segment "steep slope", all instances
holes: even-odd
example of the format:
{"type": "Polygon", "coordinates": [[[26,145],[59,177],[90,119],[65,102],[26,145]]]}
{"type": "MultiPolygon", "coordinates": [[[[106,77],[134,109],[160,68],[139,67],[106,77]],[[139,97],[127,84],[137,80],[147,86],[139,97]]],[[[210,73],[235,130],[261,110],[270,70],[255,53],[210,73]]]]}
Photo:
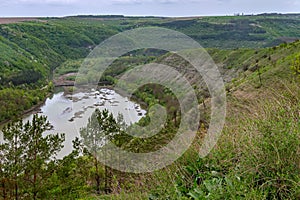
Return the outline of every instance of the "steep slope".
{"type": "MultiPolygon", "coordinates": [[[[264,14],[266,15],[250,16],[210,17],[174,18],[138,17],[110,16],[84,16],[60,18],[46,18],[37,20],[21,22],[16,24],[0,24],[0,47],[1,51],[0,64],[0,84],[2,89],[16,87],[21,90],[31,90],[33,91],[44,87],[52,78],[52,71],[66,61],[71,60],[76,60],[84,58],[94,47],[107,38],[121,31],[140,27],[157,26],[180,31],[199,41],[201,45],[208,48],[217,47],[222,49],[233,48],[260,48],[266,46],[271,46],[283,42],[290,42],[300,37],[299,32],[299,15],[264,14]]],[[[228,81],[234,78],[235,67],[239,65],[238,60],[242,60],[241,56],[233,62],[228,59],[230,54],[235,52],[223,50],[225,52],[214,54],[221,63],[230,63],[231,70],[226,70],[228,81]],[[222,57],[227,54],[228,58],[222,57]]],[[[12,115],[6,113],[4,118],[0,116],[0,121],[8,118],[12,115]]],[[[252,67],[245,62],[243,68],[252,67]]],[[[237,50],[235,54],[242,54],[241,50],[237,50]]],[[[251,54],[254,50],[244,50],[251,54]]],[[[30,105],[36,104],[30,101],[30,105]]],[[[6,102],[1,105],[8,104],[6,102]]]]}
{"type": "MultiPolygon", "coordinates": [[[[140,174],[140,175],[121,173],[113,170],[114,178],[111,189],[115,193],[100,196],[104,199],[233,199],[299,199],[300,191],[300,155],[300,126],[299,122],[300,98],[299,77],[289,68],[300,54],[300,41],[291,44],[257,50],[248,49],[234,50],[225,50],[210,49],[209,51],[217,64],[228,70],[236,70],[237,75],[227,82],[227,114],[225,126],[217,144],[207,157],[203,158],[198,154],[208,127],[210,101],[209,96],[205,101],[205,105],[200,101],[200,109],[203,116],[199,127],[198,136],[188,151],[177,161],[164,169],[151,173],[140,174]]],[[[172,139],[175,127],[171,125],[165,127],[164,131],[152,137],[143,139],[132,139],[125,135],[115,139],[120,146],[134,152],[151,152],[162,147],[172,139]]],[[[168,54],[163,56],[158,60],[181,70],[184,74],[186,65],[173,55],[168,54]]],[[[148,99],[153,97],[148,94],[152,92],[148,89],[142,99],[148,99]]],[[[88,195],[81,198],[98,198],[88,195]]],[[[153,99],[147,102],[153,103],[153,99]]]]}
{"type": "MultiPolygon", "coordinates": [[[[144,195],[144,198],[150,197],[154,199],[271,199],[298,199],[300,194],[300,162],[299,158],[300,144],[299,120],[300,116],[300,90],[299,85],[300,77],[294,74],[290,67],[300,54],[300,41],[290,44],[261,50],[256,52],[252,50],[234,51],[226,51],[214,50],[212,55],[216,60],[216,62],[225,66],[234,66],[241,69],[238,77],[227,84],[227,111],[226,124],[216,146],[206,158],[199,157],[198,153],[202,143],[202,139],[207,130],[204,125],[199,131],[199,136],[192,146],[178,162],[158,172],[153,176],[148,176],[144,186],[150,185],[150,194],[144,195]],[[215,58],[226,57],[227,62],[221,63],[222,59],[215,58]],[[250,68],[243,68],[243,64],[248,64],[250,68]]],[[[201,114],[208,116],[209,98],[205,107],[201,104],[201,114]]],[[[141,189],[136,189],[137,197],[141,189]]]]}
{"type": "Polygon", "coordinates": [[[93,47],[106,38],[116,33],[116,29],[112,27],[105,27],[101,24],[94,24],[88,27],[84,24],[71,23],[64,21],[52,19],[49,23],[45,20],[38,22],[26,22],[15,24],[4,24],[0,25],[0,51],[1,49],[0,66],[0,122],[20,115],[21,113],[44,100],[47,94],[51,89],[52,85],[47,86],[52,77],[52,71],[66,60],[84,58],[90,52],[93,47]]]}
{"type": "MultiPolygon", "coordinates": [[[[198,136],[193,145],[180,160],[168,167],[153,174],[147,174],[137,175],[125,174],[111,170],[114,176],[111,180],[110,190],[116,193],[123,191],[131,194],[113,195],[104,195],[103,199],[171,199],[298,199],[300,192],[299,182],[300,166],[299,100],[299,79],[290,68],[300,51],[300,41],[289,44],[284,44],[274,47],[259,49],[251,49],[243,48],[227,50],[211,48],[207,50],[220,68],[225,80],[227,89],[227,121],[222,135],[213,151],[205,158],[199,158],[198,151],[203,137],[207,131],[209,116],[209,94],[203,94],[199,87],[194,89],[199,92],[200,98],[201,119],[198,136]]],[[[49,19],[49,24],[27,22],[21,25],[10,25],[0,26],[4,30],[0,39],[2,57],[0,70],[4,80],[1,84],[0,99],[1,120],[17,117],[25,110],[43,100],[51,88],[51,84],[47,87],[42,87],[47,83],[46,79],[49,75],[50,71],[62,62],[67,60],[57,71],[62,74],[67,73],[74,69],[68,67],[75,64],[77,69],[82,58],[89,52],[90,46],[95,45],[98,37],[89,35],[87,28],[98,24],[94,31],[105,37],[124,28],[117,29],[116,21],[92,21],[86,19],[77,21],[73,19],[49,19]],[[58,29],[52,36],[54,41],[46,39],[47,34],[53,24],[58,24],[58,29]],[[102,28],[108,23],[112,23],[110,31],[104,33],[102,28]],[[64,53],[60,47],[60,42],[67,49],[64,53]],[[69,38],[74,34],[73,27],[78,38],[69,38]],[[37,80],[31,74],[37,74],[37,80]],[[77,26],[77,22],[85,23],[77,26]],[[66,31],[68,38],[63,36],[66,31]],[[40,33],[45,28],[45,33],[40,33]],[[27,79],[31,75],[33,79],[27,79]]],[[[45,191],[51,198],[54,194],[61,198],[66,195],[66,191],[70,191],[78,198],[93,192],[92,182],[95,169],[89,167],[94,161],[82,157],[63,166],[57,167],[58,173],[53,173],[50,179],[55,184],[46,184],[45,191]],[[67,190],[63,190],[60,184],[67,186],[67,190]]],[[[139,140],[121,136],[115,140],[121,146],[135,152],[148,152],[160,148],[172,139],[176,124],[177,113],[162,133],[150,138],[139,140]]],[[[172,54],[168,53],[154,60],[173,66],[193,81],[199,81],[200,77],[188,72],[189,66],[172,54]]],[[[173,95],[167,90],[156,88],[152,91],[145,87],[144,93],[136,94],[147,103],[157,103],[156,96],[150,94],[157,92],[160,97],[170,100],[173,95]]],[[[134,58],[124,56],[115,67],[125,63],[131,65],[134,58]]],[[[144,56],[137,58],[138,63],[148,61],[144,56]]],[[[128,66],[122,66],[120,73],[124,72],[128,66]]],[[[146,124],[150,122],[146,119],[140,123],[146,124]]],[[[97,199],[93,193],[89,199],[97,199]]],[[[51,163],[56,169],[56,163],[51,163]]]]}

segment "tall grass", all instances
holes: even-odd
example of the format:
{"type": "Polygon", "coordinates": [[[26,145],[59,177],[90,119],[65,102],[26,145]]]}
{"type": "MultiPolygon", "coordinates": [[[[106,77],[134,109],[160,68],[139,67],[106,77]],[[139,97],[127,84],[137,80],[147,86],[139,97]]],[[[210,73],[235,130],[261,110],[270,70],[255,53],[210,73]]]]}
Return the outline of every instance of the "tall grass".
{"type": "Polygon", "coordinates": [[[235,102],[241,106],[239,101],[243,101],[244,105],[248,109],[241,109],[242,111],[237,115],[230,114],[227,124],[222,136],[214,150],[205,158],[200,158],[196,155],[199,144],[195,144],[177,163],[167,169],[157,172],[156,177],[149,181],[153,188],[149,195],[150,199],[300,199],[300,88],[296,82],[282,82],[275,87],[279,90],[268,89],[269,92],[264,92],[262,96],[253,96],[251,102],[247,104],[241,99],[235,102]]]}

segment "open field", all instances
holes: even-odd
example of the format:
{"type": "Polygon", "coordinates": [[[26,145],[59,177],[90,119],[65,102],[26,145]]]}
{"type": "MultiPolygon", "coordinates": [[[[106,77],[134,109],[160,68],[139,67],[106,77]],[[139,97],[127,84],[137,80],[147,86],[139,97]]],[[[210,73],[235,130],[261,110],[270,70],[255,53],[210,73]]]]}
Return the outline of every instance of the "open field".
{"type": "Polygon", "coordinates": [[[45,20],[41,20],[37,18],[27,17],[14,17],[10,18],[0,18],[0,24],[8,24],[21,22],[28,21],[37,21],[42,22],[45,20]]]}

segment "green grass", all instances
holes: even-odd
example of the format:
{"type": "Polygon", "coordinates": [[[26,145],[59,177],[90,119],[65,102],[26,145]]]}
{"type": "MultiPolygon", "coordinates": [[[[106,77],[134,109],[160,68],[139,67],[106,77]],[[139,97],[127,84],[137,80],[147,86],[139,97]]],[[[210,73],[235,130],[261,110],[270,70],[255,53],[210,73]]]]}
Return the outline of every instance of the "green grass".
{"type": "MultiPolygon", "coordinates": [[[[261,68],[262,85],[259,84],[257,71],[252,72],[247,70],[242,72],[230,85],[231,90],[228,94],[227,120],[223,133],[217,144],[210,154],[204,158],[199,158],[198,149],[201,144],[201,139],[206,130],[203,128],[199,130],[199,137],[188,151],[174,164],[156,172],[145,176],[142,186],[128,190],[127,193],[133,195],[131,199],[138,199],[138,191],[145,190],[149,199],[296,199],[300,197],[300,162],[299,158],[300,144],[300,129],[299,118],[300,102],[299,83],[296,76],[291,72],[290,65],[299,51],[300,42],[284,46],[259,50],[230,51],[222,51],[214,50],[217,57],[223,57],[216,54],[227,53],[229,60],[236,62],[241,57],[240,62],[255,64],[257,59],[261,68]],[[274,66],[269,58],[263,55],[270,53],[274,66]]],[[[149,149],[155,149],[148,145],[140,146],[149,149]]],[[[111,200],[120,198],[110,194],[111,200]]],[[[160,144],[153,144],[147,143],[155,146],[160,144]]]]}
{"type": "MultiPolygon", "coordinates": [[[[225,72],[233,72],[226,83],[228,90],[228,104],[226,125],[218,144],[206,158],[198,158],[198,149],[201,144],[201,139],[206,132],[205,117],[199,130],[197,139],[189,150],[174,164],[151,174],[132,175],[116,172],[112,186],[113,194],[98,196],[93,194],[93,169],[88,166],[86,160],[74,159],[70,164],[71,172],[66,169],[61,170],[69,179],[59,181],[72,183],[74,176],[79,182],[74,190],[76,195],[83,190],[82,199],[296,199],[300,198],[300,155],[299,108],[300,103],[299,80],[289,68],[300,51],[300,42],[265,48],[261,48],[276,41],[281,37],[299,37],[299,15],[262,15],[259,16],[209,17],[188,19],[162,18],[133,18],[100,20],[81,18],[48,19],[48,23],[33,22],[5,25],[0,25],[0,49],[2,53],[0,60],[1,87],[0,92],[0,121],[19,116],[22,112],[43,100],[51,88],[40,90],[49,80],[53,68],[55,77],[69,73],[76,72],[92,47],[115,33],[137,27],[154,26],[164,27],[181,31],[191,36],[205,46],[210,47],[208,51],[216,63],[224,67],[225,72]],[[29,73],[34,74],[31,79],[26,79],[29,73]],[[258,82],[260,73],[262,83],[258,82]],[[83,180],[89,180],[88,185],[83,180]],[[89,169],[79,168],[85,166],[89,169]]],[[[169,58],[170,54],[156,53],[148,50],[137,53],[133,56],[125,55],[114,62],[106,72],[111,81],[134,66],[154,61],[176,66],[184,66],[183,70],[190,66],[174,57],[169,58]]],[[[154,140],[142,141],[139,147],[146,151],[155,149],[169,140],[172,135],[170,130],[158,135],[154,140]]],[[[149,103],[156,101],[147,91],[140,94],[140,98],[149,103]]],[[[86,70],[88,76],[84,82],[94,79],[96,68],[92,68],[86,70]]],[[[130,140],[127,148],[134,148],[140,141],[130,140]]],[[[209,102],[206,109],[200,106],[204,116],[208,115],[209,102]]],[[[59,178],[53,176],[55,185],[59,178]]],[[[62,194],[52,188],[58,195],[62,194]]],[[[75,80],[72,75],[69,80],[75,80]]]]}

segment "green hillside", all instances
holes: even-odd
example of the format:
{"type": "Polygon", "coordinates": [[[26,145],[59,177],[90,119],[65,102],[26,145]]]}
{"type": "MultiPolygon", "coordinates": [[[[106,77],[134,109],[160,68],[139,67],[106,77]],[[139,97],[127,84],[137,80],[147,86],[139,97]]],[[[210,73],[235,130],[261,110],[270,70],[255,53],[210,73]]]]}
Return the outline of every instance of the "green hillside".
{"type": "MultiPolygon", "coordinates": [[[[193,146],[177,163],[146,178],[145,187],[150,188],[146,194],[140,194],[141,189],[137,189],[134,198],[153,199],[298,199],[300,195],[300,162],[299,158],[300,142],[300,129],[299,116],[300,102],[299,73],[290,69],[300,57],[300,41],[290,44],[272,48],[268,48],[255,51],[250,49],[230,51],[218,50],[209,50],[217,63],[225,67],[236,68],[239,75],[227,83],[227,111],[226,124],[221,136],[212,152],[206,158],[199,158],[198,153],[202,140],[207,130],[204,125],[198,132],[199,136],[195,141],[193,146]]],[[[201,104],[201,113],[208,113],[208,100],[205,105],[201,104]]],[[[115,199],[129,198],[125,195],[119,198],[116,195],[115,199]]]]}
{"type": "MultiPolygon", "coordinates": [[[[295,39],[300,38],[299,27],[300,15],[265,14],[254,16],[242,16],[179,18],[134,17],[114,16],[81,16],[61,18],[46,18],[39,22],[27,22],[0,25],[0,121],[19,118],[25,111],[44,101],[54,87],[52,81],[63,75],[72,74],[66,78],[72,81],[83,60],[97,44],[116,33],[138,27],[157,26],[181,31],[194,38],[202,44],[218,66],[225,82],[227,97],[227,114],[225,126],[217,144],[206,158],[199,157],[198,152],[209,127],[210,96],[204,83],[201,88],[194,88],[197,93],[201,115],[196,139],[190,148],[179,160],[167,167],[153,173],[135,174],[125,173],[103,166],[93,154],[87,151],[79,140],[73,141],[74,152],[60,160],[49,159],[62,148],[63,135],[42,136],[43,132],[49,128],[44,118],[36,118],[29,124],[18,123],[7,127],[4,131],[8,144],[0,144],[0,199],[14,198],[18,194],[20,199],[152,199],[281,199],[300,199],[300,112],[300,52],[300,42],[295,39]]],[[[134,138],[123,133],[122,119],[115,120],[109,113],[97,111],[97,120],[101,121],[107,136],[118,146],[133,152],[143,153],[159,149],[170,141],[178,129],[178,121],[181,117],[177,100],[172,92],[166,88],[149,84],[135,92],[135,98],[147,107],[158,102],[167,107],[167,119],[160,132],[151,138],[134,138]]],[[[173,53],[148,49],[142,49],[123,56],[116,60],[105,74],[107,82],[114,84],[119,75],[139,64],[155,62],[171,66],[180,72],[193,84],[201,80],[200,76],[190,70],[191,66],[173,53]]],[[[143,126],[150,123],[149,114],[138,123],[143,126]]],[[[82,129],[83,136],[87,129],[82,129]]],[[[95,75],[91,69],[90,76],[95,75]]]]}
{"type": "Polygon", "coordinates": [[[1,51],[0,64],[0,121],[2,121],[18,116],[23,112],[42,102],[53,86],[47,84],[52,80],[52,71],[59,66],[66,60],[83,58],[88,55],[92,48],[105,39],[118,32],[115,27],[105,27],[101,24],[85,25],[87,24],[74,23],[63,20],[51,20],[47,22],[24,22],[16,24],[10,24],[0,25],[0,47],[1,51]],[[43,90],[40,88],[46,88],[43,90]]]}
{"type": "MultiPolygon", "coordinates": [[[[3,105],[10,104],[9,108],[12,109],[16,101],[13,94],[11,98],[3,98],[4,93],[3,89],[9,89],[15,86],[23,95],[27,105],[23,108],[13,109],[17,116],[24,110],[28,109],[45,97],[46,93],[41,94],[39,98],[33,98],[30,91],[34,91],[45,86],[52,78],[52,71],[66,61],[73,60],[78,60],[84,58],[94,47],[107,38],[117,33],[122,31],[139,27],[156,26],[167,28],[183,32],[199,42],[203,46],[207,48],[229,49],[240,48],[252,48],[256,49],[268,46],[273,46],[285,42],[290,42],[300,37],[299,28],[300,30],[300,15],[264,14],[266,15],[248,16],[179,18],[137,17],[111,16],[81,16],[61,18],[45,18],[38,22],[24,22],[13,24],[0,24],[0,47],[1,51],[0,64],[0,82],[1,88],[0,95],[2,110],[0,117],[0,121],[8,119],[13,116],[3,105]]],[[[231,65],[238,65],[237,60],[231,65]]],[[[217,55],[222,56],[226,54],[221,53],[217,55]]],[[[146,57],[141,60],[149,60],[146,57]]],[[[16,99],[21,98],[17,94],[16,99]]]]}
{"type": "MultiPolygon", "coordinates": [[[[300,195],[300,162],[299,158],[300,142],[300,131],[299,116],[300,102],[299,73],[292,70],[291,67],[300,56],[300,41],[291,44],[257,50],[248,49],[238,50],[226,50],[210,49],[209,51],[218,65],[228,69],[221,72],[227,76],[233,73],[234,77],[227,79],[226,89],[227,93],[227,112],[226,123],[217,144],[207,157],[201,158],[198,154],[204,137],[207,133],[210,108],[210,103],[209,99],[200,102],[201,118],[197,137],[191,147],[178,161],[163,169],[150,174],[135,175],[123,173],[113,170],[115,177],[111,182],[113,194],[103,195],[99,198],[106,199],[200,199],[298,199],[300,195]]],[[[134,139],[122,134],[113,141],[124,149],[136,152],[151,152],[164,146],[174,137],[174,129],[176,132],[176,123],[165,124],[165,129],[155,136],[145,139],[134,139]]],[[[172,54],[155,60],[174,67],[183,65],[172,54]]],[[[149,86],[145,91],[137,94],[140,98],[146,100],[147,104],[155,103],[149,86]]],[[[167,103],[161,100],[167,98],[169,94],[165,92],[163,96],[153,96],[160,99],[160,103],[167,103]]],[[[83,195],[81,199],[98,199],[92,195],[83,195]]],[[[154,87],[152,91],[156,90],[159,94],[159,89],[154,87]]],[[[148,123],[146,119],[139,123],[148,123]]]]}
{"type": "MultiPolygon", "coordinates": [[[[227,100],[227,112],[226,123],[217,144],[206,158],[199,157],[198,152],[208,128],[210,106],[209,95],[203,97],[203,91],[199,89],[199,104],[202,116],[196,138],[189,150],[178,160],[173,164],[153,173],[135,174],[125,173],[105,167],[90,153],[85,149],[79,141],[74,141],[74,151],[63,159],[48,163],[35,169],[40,176],[38,180],[41,184],[36,188],[28,183],[26,171],[18,176],[19,190],[19,196],[32,195],[29,191],[35,190],[38,199],[137,199],[250,199],[298,199],[300,194],[300,169],[299,164],[300,136],[299,117],[300,104],[299,73],[291,68],[300,57],[300,41],[292,43],[258,50],[247,49],[231,50],[208,49],[218,66],[224,68],[222,72],[227,78],[226,82],[227,100]]],[[[134,152],[149,152],[162,147],[174,137],[174,132],[178,128],[172,111],[168,114],[169,119],[160,133],[152,137],[144,139],[132,138],[120,131],[111,141],[124,149],[134,152]]],[[[156,103],[158,98],[160,103],[169,106],[168,101],[173,101],[171,92],[151,85],[140,89],[135,95],[148,104],[156,103]]],[[[169,53],[159,57],[155,61],[176,67],[183,72],[190,66],[179,63],[177,57],[169,53]]],[[[5,191],[12,191],[15,178],[14,174],[0,174],[1,180],[9,180],[5,184],[5,191]]],[[[63,67],[57,69],[66,70],[73,63],[64,63],[63,67]]],[[[149,123],[147,117],[140,121],[140,125],[149,123]]],[[[115,121],[110,119],[111,127],[115,126],[115,121]]],[[[8,132],[14,133],[14,125],[8,132]]]]}
{"type": "MultiPolygon", "coordinates": [[[[139,27],[152,26],[156,26],[173,29],[184,33],[196,40],[203,46],[207,48],[216,47],[222,49],[231,48],[261,48],[267,46],[273,46],[286,41],[290,41],[300,38],[299,31],[299,26],[300,15],[277,15],[244,16],[222,17],[176,18],[153,18],[123,17],[85,16],[61,18],[52,18],[46,19],[42,22],[26,22],[15,24],[5,24],[0,26],[1,41],[0,46],[2,54],[1,59],[1,83],[5,84],[13,80],[16,84],[25,82],[16,80],[23,73],[27,73],[25,68],[30,68],[37,74],[35,79],[42,78],[47,78],[51,71],[64,61],[70,59],[78,59],[83,58],[97,45],[105,39],[121,31],[139,27]]],[[[28,82],[36,82],[33,80],[28,80],[28,82]]]]}
{"type": "MultiPolygon", "coordinates": [[[[259,48],[277,45],[285,41],[287,42],[292,41],[298,38],[299,40],[299,26],[300,15],[298,14],[285,15],[277,14],[264,14],[252,16],[248,15],[244,16],[208,17],[173,18],[128,18],[124,17],[120,19],[108,20],[102,20],[101,16],[92,18],[94,21],[100,20],[103,24],[118,26],[121,30],[125,30],[139,27],[156,26],[167,28],[179,31],[186,34],[196,40],[205,48],[214,47],[223,49],[226,48],[259,48]]],[[[79,17],[75,18],[70,18],[70,20],[90,20],[91,18],[84,18],[79,17]]]]}

